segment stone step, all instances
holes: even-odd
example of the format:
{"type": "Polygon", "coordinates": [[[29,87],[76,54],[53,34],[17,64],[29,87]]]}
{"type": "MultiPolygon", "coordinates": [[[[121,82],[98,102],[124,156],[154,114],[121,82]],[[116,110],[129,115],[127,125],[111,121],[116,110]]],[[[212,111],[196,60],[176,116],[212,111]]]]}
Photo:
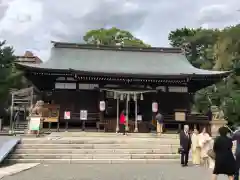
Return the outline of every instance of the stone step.
{"type": "Polygon", "coordinates": [[[154,144],[148,143],[150,144],[21,144],[17,145],[17,148],[24,149],[159,149],[167,147],[170,148],[177,148],[180,146],[178,145],[168,145],[154,144]]]}
{"type": "Polygon", "coordinates": [[[114,153],[119,154],[149,154],[154,153],[159,154],[157,153],[169,154],[173,154],[177,153],[178,147],[166,147],[168,146],[156,149],[16,149],[14,152],[14,154],[52,154],[50,153],[59,154],[110,154],[114,153]]]}
{"type": "MultiPolygon", "coordinates": [[[[106,138],[115,137],[122,137],[124,136],[120,133],[112,133],[94,132],[53,132],[48,136],[51,137],[86,137],[108,137],[106,138]]],[[[161,135],[154,133],[129,133],[128,132],[127,137],[132,137],[139,138],[143,137],[148,138],[174,138],[179,138],[179,134],[161,134],[161,135]]]]}
{"type": "Polygon", "coordinates": [[[176,139],[160,139],[162,140],[156,139],[152,140],[146,139],[131,139],[133,138],[126,139],[118,138],[120,139],[113,138],[115,139],[95,139],[91,138],[71,139],[36,139],[30,138],[32,139],[22,139],[20,143],[23,144],[159,144],[163,145],[174,144],[179,144],[179,141],[176,139]]]}
{"type": "Polygon", "coordinates": [[[10,159],[179,159],[179,154],[12,154],[11,156],[10,154],[10,159]]]}
{"type": "Polygon", "coordinates": [[[180,160],[178,159],[7,159],[6,158],[5,163],[34,163],[53,164],[158,164],[166,162],[177,162],[180,160]]]}

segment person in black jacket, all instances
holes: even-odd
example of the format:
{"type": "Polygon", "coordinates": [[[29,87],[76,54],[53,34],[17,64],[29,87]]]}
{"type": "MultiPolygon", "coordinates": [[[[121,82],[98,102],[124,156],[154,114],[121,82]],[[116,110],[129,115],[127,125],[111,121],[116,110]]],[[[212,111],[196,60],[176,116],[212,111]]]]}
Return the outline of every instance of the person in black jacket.
{"type": "Polygon", "coordinates": [[[229,180],[234,180],[234,174],[235,174],[237,169],[236,167],[236,163],[232,150],[233,143],[231,138],[227,137],[228,129],[225,127],[221,127],[220,129],[219,127],[219,132],[220,136],[219,136],[215,139],[213,149],[215,153],[215,167],[214,167],[212,180],[217,180],[217,176],[221,174],[227,175],[229,180]]]}
{"type": "Polygon", "coordinates": [[[232,133],[232,141],[235,141],[236,139],[236,148],[235,152],[236,162],[236,171],[234,176],[234,180],[239,180],[239,176],[240,162],[240,126],[239,128],[238,126],[236,131],[232,133]]]}
{"type": "Polygon", "coordinates": [[[189,127],[188,125],[184,125],[184,130],[180,132],[180,145],[181,153],[180,151],[181,155],[181,164],[182,166],[186,166],[188,165],[188,161],[189,153],[191,146],[191,139],[189,131],[189,127]]]}

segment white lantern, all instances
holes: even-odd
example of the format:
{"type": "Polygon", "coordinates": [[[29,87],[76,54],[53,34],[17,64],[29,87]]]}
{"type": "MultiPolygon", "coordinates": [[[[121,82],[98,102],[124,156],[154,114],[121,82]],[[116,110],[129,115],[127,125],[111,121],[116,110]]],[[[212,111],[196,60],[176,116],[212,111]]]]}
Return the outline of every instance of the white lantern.
{"type": "Polygon", "coordinates": [[[152,105],[152,112],[157,112],[158,110],[158,103],[157,102],[153,102],[152,105]]]}
{"type": "Polygon", "coordinates": [[[106,107],[105,108],[106,104],[105,106],[105,101],[100,101],[99,107],[100,111],[104,111],[106,107]]]}
{"type": "Polygon", "coordinates": [[[134,101],[138,100],[137,99],[137,94],[135,92],[133,97],[134,101]]]}
{"type": "Polygon", "coordinates": [[[122,94],[120,94],[120,100],[123,101],[124,99],[124,95],[122,94]]]}
{"type": "Polygon", "coordinates": [[[117,99],[117,94],[118,96],[117,92],[114,92],[114,99],[117,99]]]}

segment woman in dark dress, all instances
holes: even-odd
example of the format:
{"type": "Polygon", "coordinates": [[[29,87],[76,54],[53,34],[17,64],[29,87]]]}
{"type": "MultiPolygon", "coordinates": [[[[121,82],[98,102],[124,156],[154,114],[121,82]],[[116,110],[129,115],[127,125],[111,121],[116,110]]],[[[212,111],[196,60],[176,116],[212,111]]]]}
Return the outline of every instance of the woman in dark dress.
{"type": "Polygon", "coordinates": [[[217,180],[217,175],[222,174],[227,175],[229,180],[233,180],[236,169],[236,164],[234,156],[232,152],[232,148],[233,144],[231,139],[228,136],[227,138],[228,129],[225,127],[221,127],[220,129],[219,127],[219,132],[220,136],[218,136],[215,140],[214,144],[213,149],[215,153],[215,166],[213,172],[213,176],[212,180],[217,180]]]}

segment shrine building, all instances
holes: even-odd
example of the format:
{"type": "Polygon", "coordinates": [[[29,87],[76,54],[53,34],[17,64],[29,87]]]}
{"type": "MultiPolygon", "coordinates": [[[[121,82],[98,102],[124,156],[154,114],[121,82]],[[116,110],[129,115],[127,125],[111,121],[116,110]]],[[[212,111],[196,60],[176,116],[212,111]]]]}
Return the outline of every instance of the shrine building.
{"type": "Polygon", "coordinates": [[[69,127],[88,129],[104,130],[108,132],[114,132],[119,131],[119,119],[120,113],[124,110],[126,114],[127,128],[130,132],[150,132],[154,126],[154,120],[158,110],[164,115],[164,127],[165,131],[173,129],[177,130],[181,129],[183,124],[188,124],[192,127],[194,126],[201,127],[209,125],[209,119],[202,114],[192,114],[191,109],[194,93],[199,90],[218,82],[229,75],[229,72],[214,71],[199,69],[192,66],[180,48],[159,48],[153,47],[149,48],[93,45],[57,42],[52,42],[53,46],[51,52],[49,60],[40,64],[26,63],[17,63],[17,68],[23,71],[25,76],[41,93],[40,99],[47,103],[59,108],[59,112],[55,116],[55,120],[50,120],[51,114],[46,115],[50,119],[45,121],[59,124],[67,123],[69,127]],[[79,117],[82,116],[80,112],[85,112],[85,117],[79,117]],[[68,112],[69,118],[63,115],[68,112]]]}

